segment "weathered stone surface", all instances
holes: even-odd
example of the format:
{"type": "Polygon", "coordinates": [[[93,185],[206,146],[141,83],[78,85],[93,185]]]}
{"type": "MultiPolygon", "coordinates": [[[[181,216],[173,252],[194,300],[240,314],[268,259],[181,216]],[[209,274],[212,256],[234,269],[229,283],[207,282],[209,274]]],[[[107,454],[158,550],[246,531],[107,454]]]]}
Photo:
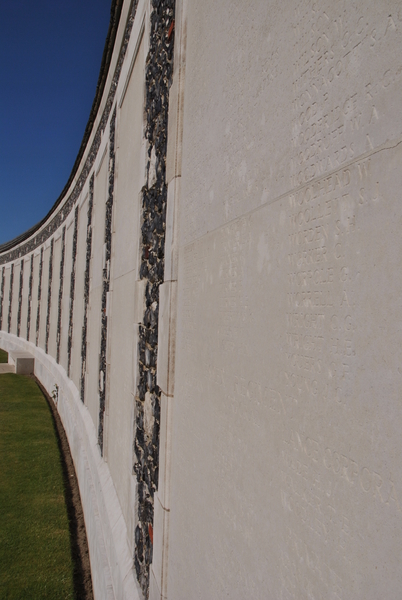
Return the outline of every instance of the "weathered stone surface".
{"type": "Polygon", "coordinates": [[[9,361],[11,366],[14,366],[14,373],[22,375],[30,375],[34,373],[34,363],[35,361],[33,355],[27,352],[9,352],[9,361]]]}
{"type": "Polygon", "coordinates": [[[402,14],[398,1],[346,2],[213,1],[125,0],[102,96],[76,174],[46,223],[0,252],[0,343],[6,350],[30,352],[35,358],[35,373],[51,395],[58,385],[58,406],[76,462],[87,527],[96,599],[202,600],[243,599],[321,600],[399,598],[402,586],[400,560],[402,549],[401,406],[401,240],[402,206],[399,198],[402,181],[402,14]]]}
{"type": "Polygon", "coordinates": [[[400,201],[402,149],[401,11],[399,3],[269,2],[187,3],[186,77],[181,184],[175,403],[173,425],[168,597],[178,599],[265,598],[397,598],[402,584],[399,558],[402,550],[401,407],[401,305],[402,279],[400,270],[402,206],[400,201]]]}

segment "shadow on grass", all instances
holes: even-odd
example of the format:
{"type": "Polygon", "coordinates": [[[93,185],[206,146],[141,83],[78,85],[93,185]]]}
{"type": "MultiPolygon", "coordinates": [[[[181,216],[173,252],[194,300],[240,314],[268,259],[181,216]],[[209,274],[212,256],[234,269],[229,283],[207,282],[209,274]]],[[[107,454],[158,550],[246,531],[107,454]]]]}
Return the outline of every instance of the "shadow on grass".
{"type": "Polygon", "coordinates": [[[65,500],[66,504],[69,524],[70,542],[71,552],[74,568],[73,577],[75,600],[93,600],[93,593],[88,546],[84,519],[78,484],[73,462],[68,443],[66,434],[56,407],[54,402],[37,378],[33,377],[44,396],[50,409],[60,454],[63,475],[65,500]]]}

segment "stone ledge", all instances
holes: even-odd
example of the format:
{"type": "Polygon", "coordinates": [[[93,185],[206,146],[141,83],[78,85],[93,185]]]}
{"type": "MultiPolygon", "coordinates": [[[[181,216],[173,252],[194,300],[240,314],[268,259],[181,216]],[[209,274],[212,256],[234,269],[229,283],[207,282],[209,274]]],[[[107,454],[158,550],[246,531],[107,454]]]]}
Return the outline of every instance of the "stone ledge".
{"type": "Polygon", "coordinates": [[[15,366],[10,364],[5,363],[1,363],[3,364],[0,364],[0,374],[9,373],[15,373],[15,366]]]}
{"type": "Polygon", "coordinates": [[[14,373],[18,374],[25,375],[30,375],[34,373],[35,361],[33,355],[27,352],[14,352],[9,352],[9,359],[10,365],[15,367],[14,373]]]}

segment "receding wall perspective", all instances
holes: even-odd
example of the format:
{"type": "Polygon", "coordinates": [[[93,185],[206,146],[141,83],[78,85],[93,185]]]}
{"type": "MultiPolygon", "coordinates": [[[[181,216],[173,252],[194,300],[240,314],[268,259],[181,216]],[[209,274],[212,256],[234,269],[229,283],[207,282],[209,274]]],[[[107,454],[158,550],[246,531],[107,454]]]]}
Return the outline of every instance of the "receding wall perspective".
{"type": "Polygon", "coordinates": [[[402,590],[402,369],[402,111],[402,6],[397,0],[343,2],[267,1],[114,0],[96,97],[77,161],[62,195],[37,227],[0,247],[0,347],[10,352],[28,352],[35,358],[35,374],[57,404],[74,459],[85,518],[95,600],[245,600],[397,600],[402,590]]]}

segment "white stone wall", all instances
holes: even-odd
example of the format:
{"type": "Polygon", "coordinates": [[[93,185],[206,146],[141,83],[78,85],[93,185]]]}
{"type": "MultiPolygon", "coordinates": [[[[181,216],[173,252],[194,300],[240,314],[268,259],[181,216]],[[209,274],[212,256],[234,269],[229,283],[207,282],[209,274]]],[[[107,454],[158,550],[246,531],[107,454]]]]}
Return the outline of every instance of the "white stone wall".
{"type": "Polygon", "coordinates": [[[21,337],[27,338],[27,324],[28,306],[28,302],[29,280],[30,276],[31,256],[29,255],[24,258],[24,268],[23,279],[22,298],[21,313],[20,334],[21,337]]]}
{"type": "Polygon", "coordinates": [[[85,199],[79,208],[77,246],[77,254],[75,272],[74,314],[73,320],[74,324],[73,331],[71,359],[71,369],[70,376],[78,390],[80,389],[81,367],[81,351],[82,329],[84,305],[84,276],[86,256],[86,243],[87,221],[88,199],[88,191],[85,199]]]}
{"type": "Polygon", "coordinates": [[[90,295],[91,301],[89,305],[88,348],[86,385],[86,401],[96,430],[98,429],[99,419],[99,362],[100,332],[101,326],[99,316],[101,312],[102,278],[103,258],[105,211],[107,187],[108,162],[107,145],[102,155],[98,173],[95,178],[94,191],[93,224],[92,250],[90,280],[90,295]]]}
{"type": "MultiPolygon", "coordinates": [[[[59,387],[57,405],[69,442],[79,482],[89,545],[95,599],[133,599],[142,597],[133,568],[136,490],[133,472],[134,399],[136,392],[135,364],[138,340],[136,332],[134,294],[135,283],[138,278],[138,254],[140,246],[141,189],[145,182],[146,146],[144,139],[145,63],[149,32],[149,2],[139,1],[113,103],[117,111],[115,147],[118,163],[115,174],[114,203],[112,218],[112,256],[110,266],[111,283],[108,301],[107,376],[107,409],[103,458],[98,445],[99,404],[99,364],[105,236],[106,204],[109,194],[110,163],[109,158],[110,115],[104,127],[97,153],[92,159],[92,167],[76,200],[67,213],[65,205],[85,166],[112,84],[112,80],[127,27],[130,2],[124,3],[107,82],[93,131],[76,176],[56,212],[64,213],[60,226],[40,245],[34,249],[31,311],[29,337],[27,342],[28,301],[31,252],[26,253],[23,278],[20,336],[16,336],[17,328],[21,257],[6,263],[0,346],[6,350],[21,350],[31,352],[35,358],[35,374],[51,395],[59,387]],[[85,375],[85,404],[81,400],[82,337],[85,302],[85,278],[88,226],[89,182],[93,174],[94,180],[87,331],[87,355],[85,375]],[[58,328],[61,253],[63,227],[66,227],[62,287],[60,332],[58,328]],[[74,298],[71,302],[75,217],[75,211],[78,206],[78,217],[74,277],[74,298]],[[36,331],[41,250],[43,252],[38,341],[36,345],[36,331]],[[8,330],[11,263],[14,264],[10,334],[8,330]],[[49,265],[52,241],[53,245],[52,282],[49,287],[49,265]],[[69,336],[71,340],[70,378],[67,376],[69,336]],[[48,354],[45,353],[46,324],[49,317],[48,354]],[[60,333],[60,361],[56,363],[58,334],[60,333]],[[72,309],[73,325],[69,332],[70,313],[72,309]]],[[[40,231],[46,233],[50,217],[40,231]]]]}
{"type": "Polygon", "coordinates": [[[67,372],[67,357],[68,335],[69,323],[70,301],[71,274],[72,266],[72,251],[73,243],[74,221],[74,215],[70,214],[66,222],[65,247],[65,270],[63,280],[62,314],[61,336],[60,351],[60,363],[67,372]]]}
{"type": "Polygon", "coordinates": [[[58,305],[60,281],[60,267],[62,239],[60,231],[60,236],[56,239],[55,237],[53,259],[53,273],[52,280],[51,299],[49,327],[49,343],[48,352],[51,356],[56,357],[57,349],[57,333],[58,311],[58,305]]]}
{"type": "Polygon", "coordinates": [[[186,33],[183,146],[183,159],[175,177],[181,174],[179,250],[176,363],[174,386],[169,513],[168,566],[161,562],[160,571],[168,573],[167,597],[177,599],[268,598],[397,598],[401,590],[402,510],[400,373],[401,345],[401,185],[402,16],[399,2],[208,2],[187,4],[181,24],[186,33]]]}
{"type": "Polygon", "coordinates": [[[135,478],[133,472],[134,398],[136,394],[136,358],[138,342],[137,327],[134,320],[135,308],[134,287],[139,274],[138,255],[140,244],[141,189],[145,182],[145,149],[143,133],[144,123],[144,79],[145,41],[142,39],[120,108],[116,131],[117,149],[116,153],[115,198],[114,202],[111,275],[111,288],[109,301],[108,326],[109,349],[108,353],[109,385],[106,408],[107,445],[104,450],[116,487],[128,529],[128,541],[130,548],[134,549],[134,534],[135,478]],[[119,436],[112,435],[113,431],[119,431],[119,436]]]}
{"type": "Polygon", "coordinates": [[[6,265],[5,272],[5,282],[4,289],[3,304],[3,308],[2,331],[8,331],[8,325],[9,303],[10,277],[11,265],[6,265]]]}
{"type": "Polygon", "coordinates": [[[49,274],[50,247],[50,243],[46,243],[44,247],[43,257],[42,278],[40,308],[39,337],[39,347],[45,350],[46,331],[47,311],[48,304],[49,274]]]}
{"type": "Polygon", "coordinates": [[[13,298],[12,310],[11,321],[11,332],[16,334],[17,330],[17,325],[18,303],[19,280],[20,274],[20,261],[14,261],[13,288],[13,292],[12,290],[13,298]]]}
{"type": "MultiPolygon", "coordinates": [[[[401,271],[402,11],[397,0],[342,2],[220,1],[176,1],[174,73],[170,90],[167,150],[164,280],[151,315],[158,314],[157,383],[161,392],[159,416],[145,393],[143,430],[147,435],[159,418],[158,489],[154,496],[153,523],[143,535],[152,541],[149,600],[334,599],[396,599],[400,596],[402,537],[401,415],[401,271]]],[[[149,153],[145,137],[148,102],[145,74],[152,31],[150,2],[139,1],[127,47],[126,34],[130,3],[125,0],[102,99],[80,166],[55,213],[64,217],[43,243],[34,247],[34,237],[47,234],[53,216],[32,236],[30,249],[6,262],[0,347],[31,352],[35,357],[35,374],[50,394],[59,386],[58,409],[67,433],[79,482],[87,530],[95,599],[142,598],[134,567],[140,498],[134,473],[139,371],[152,354],[139,358],[140,323],[144,320],[146,279],[140,280],[143,217],[142,192],[157,176],[156,152],[149,153]],[[50,245],[54,240],[48,349],[45,354],[50,245]],[[84,404],[81,399],[82,340],[86,302],[87,314],[84,404]],[[58,325],[62,228],[66,228],[60,331],[58,325]],[[20,338],[16,337],[21,257],[24,262],[20,338]],[[26,335],[31,253],[34,257],[29,342],[26,335]],[[99,374],[102,333],[106,330],[106,383],[99,374]],[[102,453],[99,443],[100,395],[106,389],[102,453]],[[85,287],[88,234],[92,233],[88,296],[85,287]],[[111,240],[106,239],[107,204],[112,196],[111,240]],[[118,80],[113,79],[123,44],[125,53],[118,80]],[[101,305],[105,279],[110,282],[104,313],[101,305]],[[93,203],[90,231],[87,222],[93,176],[93,203]],[[11,314],[9,304],[11,263],[14,269],[11,314]],[[38,340],[36,331],[39,283],[41,287],[38,340]],[[109,123],[116,109],[115,135],[109,123]],[[77,237],[74,241],[75,209],[78,213],[77,237]],[[70,297],[74,259],[73,302],[70,297]],[[59,333],[60,360],[56,363],[59,333]]]]}
{"type": "Polygon", "coordinates": [[[33,276],[32,299],[31,311],[30,324],[29,341],[35,343],[36,335],[36,322],[38,303],[38,285],[39,273],[40,253],[34,251],[33,276]]]}

